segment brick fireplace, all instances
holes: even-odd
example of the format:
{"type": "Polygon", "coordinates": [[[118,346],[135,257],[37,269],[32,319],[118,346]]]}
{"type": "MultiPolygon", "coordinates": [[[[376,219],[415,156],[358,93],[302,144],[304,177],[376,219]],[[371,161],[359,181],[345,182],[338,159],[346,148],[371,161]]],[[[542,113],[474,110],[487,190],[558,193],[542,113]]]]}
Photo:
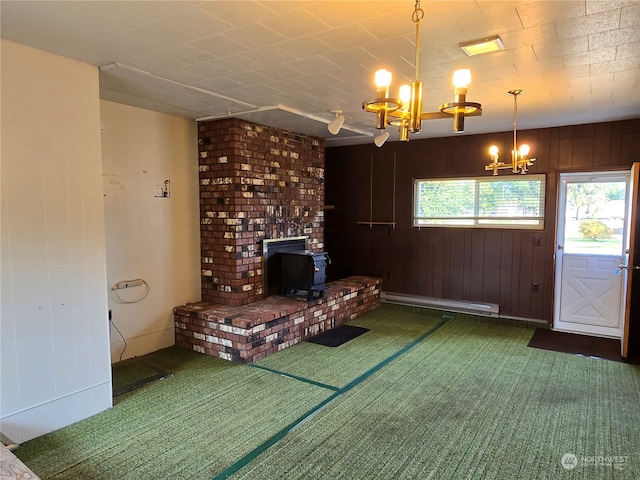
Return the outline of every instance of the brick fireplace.
{"type": "Polygon", "coordinates": [[[200,200],[202,301],[237,306],[255,302],[263,298],[262,241],[268,239],[308,236],[308,249],[320,252],[323,248],[324,204],[324,150],[320,139],[255,124],[238,119],[225,119],[200,123],[198,127],[200,200]]]}
{"type": "Polygon", "coordinates": [[[303,238],[305,249],[317,252],[323,251],[324,225],[324,150],[320,139],[263,126],[237,119],[226,119],[199,123],[198,128],[199,156],[202,300],[174,308],[176,344],[185,348],[233,361],[250,363],[373,310],[379,306],[381,279],[359,276],[350,277],[328,284],[322,298],[303,299],[274,295],[268,296],[264,289],[263,247],[266,240],[303,238]]]}

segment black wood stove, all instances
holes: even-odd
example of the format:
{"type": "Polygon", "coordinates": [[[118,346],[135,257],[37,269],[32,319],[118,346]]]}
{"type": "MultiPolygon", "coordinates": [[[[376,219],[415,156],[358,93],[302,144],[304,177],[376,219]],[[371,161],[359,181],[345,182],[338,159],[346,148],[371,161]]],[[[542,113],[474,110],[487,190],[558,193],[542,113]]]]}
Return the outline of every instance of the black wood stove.
{"type": "Polygon", "coordinates": [[[282,291],[285,296],[306,294],[307,301],[317,298],[323,297],[325,288],[326,274],[326,264],[330,262],[327,254],[323,252],[316,252],[305,250],[300,251],[280,252],[281,266],[281,281],[282,291]]]}

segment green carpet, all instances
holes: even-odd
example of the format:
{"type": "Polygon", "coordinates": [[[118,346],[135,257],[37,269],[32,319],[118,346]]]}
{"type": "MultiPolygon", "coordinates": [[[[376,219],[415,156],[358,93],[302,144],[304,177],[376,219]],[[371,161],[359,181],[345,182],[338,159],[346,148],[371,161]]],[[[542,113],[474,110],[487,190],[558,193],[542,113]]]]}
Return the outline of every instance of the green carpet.
{"type": "Polygon", "coordinates": [[[437,325],[442,319],[443,313],[429,310],[416,310],[403,307],[379,308],[364,316],[355,319],[348,324],[368,328],[370,331],[336,348],[330,348],[307,342],[302,343],[256,362],[255,366],[269,368],[337,387],[343,386],[407,345],[437,325]]]}
{"type": "Polygon", "coordinates": [[[86,420],[23,444],[15,453],[44,480],[55,479],[147,479],[210,478],[217,472],[226,468],[245,452],[250,451],[280,429],[323,400],[331,393],[324,389],[266,372],[177,348],[171,348],[148,356],[150,363],[160,365],[174,373],[172,377],[117,397],[115,407],[86,420]]]}
{"type": "Polygon", "coordinates": [[[640,367],[526,347],[534,330],[463,315],[441,317],[443,313],[386,306],[349,323],[371,330],[340,347],[329,348],[304,342],[246,367],[173,347],[147,356],[150,364],[174,373],[172,377],[117,397],[114,409],[24,444],[15,453],[44,479],[277,479],[638,479],[640,474],[640,367]]]}
{"type": "Polygon", "coordinates": [[[231,478],[236,479],[473,479],[546,479],[569,478],[640,479],[640,401],[639,397],[640,369],[630,365],[526,348],[532,330],[464,318],[449,323],[426,341],[371,377],[293,432],[267,452],[231,478]],[[573,453],[581,464],[570,471],[562,466],[562,457],[568,453],[573,453]],[[616,460],[595,457],[622,457],[616,460]]]}

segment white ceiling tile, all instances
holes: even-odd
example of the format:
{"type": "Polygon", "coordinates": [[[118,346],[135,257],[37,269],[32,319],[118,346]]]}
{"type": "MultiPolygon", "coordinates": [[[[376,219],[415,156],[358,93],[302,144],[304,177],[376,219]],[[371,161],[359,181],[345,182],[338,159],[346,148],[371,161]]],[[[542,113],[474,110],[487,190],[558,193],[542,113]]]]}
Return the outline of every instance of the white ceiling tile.
{"type": "Polygon", "coordinates": [[[263,66],[291,62],[297,58],[278,47],[269,45],[264,47],[251,50],[242,53],[242,56],[247,58],[263,66]]]}
{"type": "MultiPolygon", "coordinates": [[[[411,35],[415,36],[415,24],[411,21],[409,13],[404,17],[399,17],[391,12],[386,14],[378,16],[368,19],[359,21],[359,25],[363,28],[378,40],[385,40],[397,37],[411,35]]],[[[421,24],[421,31],[428,32],[427,28],[421,24]]]]}
{"type": "Polygon", "coordinates": [[[293,69],[285,65],[273,65],[271,66],[261,67],[255,70],[255,72],[264,76],[272,81],[276,81],[281,80],[288,78],[295,78],[301,76],[301,72],[293,69]]]}
{"type": "Polygon", "coordinates": [[[610,47],[576,54],[569,54],[563,56],[566,67],[571,67],[579,65],[590,65],[596,63],[608,62],[616,59],[616,47],[610,47]]]}
{"type": "Polygon", "coordinates": [[[523,46],[529,46],[538,45],[546,43],[559,41],[558,40],[556,29],[554,24],[547,24],[528,28],[507,31],[502,33],[499,35],[507,49],[517,49],[523,46]]]}
{"type": "Polygon", "coordinates": [[[519,75],[527,75],[538,72],[543,74],[546,72],[555,71],[563,69],[565,65],[562,57],[552,57],[552,58],[540,60],[536,59],[528,61],[517,61],[514,65],[519,75]]]}
{"type": "Polygon", "coordinates": [[[155,54],[150,54],[137,58],[136,62],[138,68],[154,74],[163,75],[171,71],[183,68],[187,65],[187,63],[168,57],[161,53],[153,53],[155,54]]]}
{"type": "Polygon", "coordinates": [[[286,41],[286,37],[260,23],[253,23],[236,28],[230,31],[226,32],[226,36],[235,41],[251,48],[259,48],[263,46],[286,41]]]}
{"type": "Polygon", "coordinates": [[[635,0],[628,6],[621,9],[620,27],[622,28],[640,25],[640,3],[638,0],[635,0]]]}
{"type": "Polygon", "coordinates": [[[229,74],[237,74],[251,71],[255,71],[261,68],[263,68],[262,65],[242,55],[231,55],[226,57],[214,60],[211,63],[229,72],[229,74]]]}
{"type": "Polygon", "coordinates": [[[362,48],[351,48],[344,50],[336,51],[323,55],[322,55],[325,59],[334,64],[344,68],[354,64],[364,65],[365,64],[369,65],[379,63],[378,59],[367,52],[362,48]]]}
{"type": "Polygon", "coordinates": [[[329,30],[327,25],[303,10],[298,10],[289,12],[267,19],[261,21],[261,24],[279,33],[289,40],[318,33],[329,30]]]}
{"type": "Polygon", "coordinates": [[[590,49],[597,49],[612,46],[624,45],[627,44],[640,42],[640,29],[631,27],[608,32],[606,32],[589,36],[589,45],[590,49]]]}
{"type": "Polygon", "coordinates": [[[377,41],[377,39],[363,28],[357,25],[352,25],[350,26],[342,27],[326,32],[321,33],[316,35],[317,38],[337,50],[351,48],[356,46],[365,45],[377,41]]]}
{"type": "Polygon", "coordinates": [[[332,85],[337,82],[337,78],[325,72],[324,72],[301,76],[297,78],[305,84],[305,89],[314,89],[321,88],[327,85],[332,85]]]}
{"type": "MultiPolygon", "coordinates": [[[[211,92],[220,92],[222,91],[227,92],[247,87],[246,85],[229,77],[223,76],[215,76],[206,78],[194,83],[195,86],[211,92]]],[[[228,95],[224,94],[233,98],[233,95],[228,95]]]]}
{"type": "Polygon", "coordinates": [[[634,58],[638,59],[638,52],[640,52],[640,43],[629,43],[631,44],[620,45],[616,47],[616,59],[634,58]]]}
{"type": "Polygon", "coordinates": [[[569,81],[571,88],[579,88],[607,83],[613,82],[613,73],[603,73],[596,75],[591,75],[580,77],[574,77],[569,79],[569,81]]]}
{"type": "Polygon", "coordinates": [[[230,74],[230,72],[224,69],[219,67],[215,62],[208,62],[193,64],[188,67],[182,69],[191,73],[204,79],[222,77],[226,75],[230,74]]]}
{"type": "Polygon", "coordinates": [[[619,10],[606,11],[578,18],[556,22],[557,33],[560,40],[568,39],[605,32],[617,29],[619,27],[620,19],[619,10]]]}
{"type": "Polygon", "coordinates": [[[518,13],[524,28],[528,28],[556,22],[567,19],[576,18],[586,14],[585,0],[577,1],[544,1],[532,2],[517,6],[518,13]]]}
{"type": "Polygon", "coordinates": [[[599,75],[607,73],[613,73],[625,71],[629,71],[636,74],[636,78],[640,78],[640,65],[636,59],[624,59],[620,60],[615,60],[607,62],[602,62],[591,64],[591,75],[599,75]]]}
{"type": "Polygon", "coordinates": [[[176,28],[158,21],[142,25],[135,30],[136,34],[143,36],[153,42],[163,46],[165,48],[169,48],[178,44],[186,43],[195,39],[198,38],[194,33],[176,28]]]}
{"type": "Polygon", "coordinates": [[[266,84],[260,84],[256,86],[245,87],[238,89],[239,92],[246,93],[250,93],[256,98],[261,99],[261,105],[268,105],[272,103],[269,100],[270,96],[274,95],[278,95],[281,93],[280,90],[273,88],[266,84]]]}
{"type": "MultiPolygon", "coordinates": [[[[379,9],[368,8],[369,6],[357,1],[346,2],[328,1],[315,2],[305,7],[306,11],[331,28],[338,28],[361,22],[367,22],[370,18],[379,16],[379,9]]],[[[383,7],[383,3],[388,5],[391,2],[379,2],[378,7],[383,7]]],[[[409,13],[411,7],[407,4],[409,13]]],[[[396,21],[400,20],[396,16],[396,21]]]]}
{"type": "Polygon", "coordinates": [[[161,20],[162,24],[170,26],[178,30],[183,31],[190,32],[195,38],[204,37],[223,32],[233,27],[230,23],[223,21],[203,10],[197,8],[195,9],[184,9],[165,17],[161,20]]]}
{"type": "Polygon", "coordinates": [[[589,43],[587,37],[581,37],[573,39],[567,40],[560,42],[550,42],[533,46],[534,51],[537,59],[543,59],[555,57],[567,54],[583,53],[589,51],[589,43]]]}
{"type": "Polygon", "coordinates": [[[305,58],[317,55],[323,55],[335,51],[335,49],[319,39],[313,36],[308,36],[296,40],[278,43],[277,47],[280,49],[297,58],[305,58]]]}
{"type": "Polygon", "coordinates": [[[596,1],[586,1],[586,12],[588,15],[599,12],[603,11],[616,9],[624,7],[631,5],[636,4],[638,0],[600,0],[596,1]]]}
{"type": "Polygon", "coordinates": [[[250,48],[238,42],[223,35],[218,34],[190,42],[189,45],[201,50],[216,57],[224,57],[235,54],[246,52],[250,48]]]}
{"type": "Polygon", "coordinates": [[[301,78],[294,79],[287,79],[279,81],[273,81],[269,83],[269,86],[282,92],[289,93],[296,91],[304,90],[307,86],[301,78]]]}
{"type": "Polygon", "coordinates": [[[199,8],[206,11],[225,22],[237,27],[263,20],[274,15],[273,11],[258,2],[250,2],[235,0],[225,1],[211,1],[201,2],[198,7],[199,8]]]}
{"type": "Polygon", "coordinates": [[[228,80],[238,85],[231,88],[245,87],[268,83],[272,86],[272,79],[252,70],[248,70],[243,72],[230,75],[224,77],[224,80],[228,80]]]}
{"type": "Polygon", "coordinates": [[[391,39],[373,42],[363,47],[370,55],[380,60],[385,61],[390,58],[400,55],[407,56],[414,58],[415,56],[415,47],[413,43],[405,37],[396,37],[391,39]]]}
{"type": "Polygon", "coordinates": [[[323,57],[318,56],[305,59],[301,59],[285,63],[286,65],[304,74],[308,74],[328,71],[330,72],[339,68],[338,66],[327,60],[323,57]]]}
{"type": "Polygon", "coordinates": [[[163,55],[188,64],[199,63],[215,60],[214,56],[204,51],[190,45],[180,44],[162,51],[163,55]]]}

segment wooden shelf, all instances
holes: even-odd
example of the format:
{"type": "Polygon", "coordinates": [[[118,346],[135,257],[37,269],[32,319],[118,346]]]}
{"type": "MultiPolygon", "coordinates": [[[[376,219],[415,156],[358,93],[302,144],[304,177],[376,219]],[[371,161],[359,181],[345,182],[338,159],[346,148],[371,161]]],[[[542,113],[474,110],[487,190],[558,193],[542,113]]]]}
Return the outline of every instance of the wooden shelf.
{"type": "Polygon", "coordinates": [[[392,226],[395,228],[396,224],[396,222],[383,222],[365,221],[360,221],[362,222],[357,222],[357,224],[362,225],[369,225],[370,227],[375,225],[379,225],[392,226]]]}

